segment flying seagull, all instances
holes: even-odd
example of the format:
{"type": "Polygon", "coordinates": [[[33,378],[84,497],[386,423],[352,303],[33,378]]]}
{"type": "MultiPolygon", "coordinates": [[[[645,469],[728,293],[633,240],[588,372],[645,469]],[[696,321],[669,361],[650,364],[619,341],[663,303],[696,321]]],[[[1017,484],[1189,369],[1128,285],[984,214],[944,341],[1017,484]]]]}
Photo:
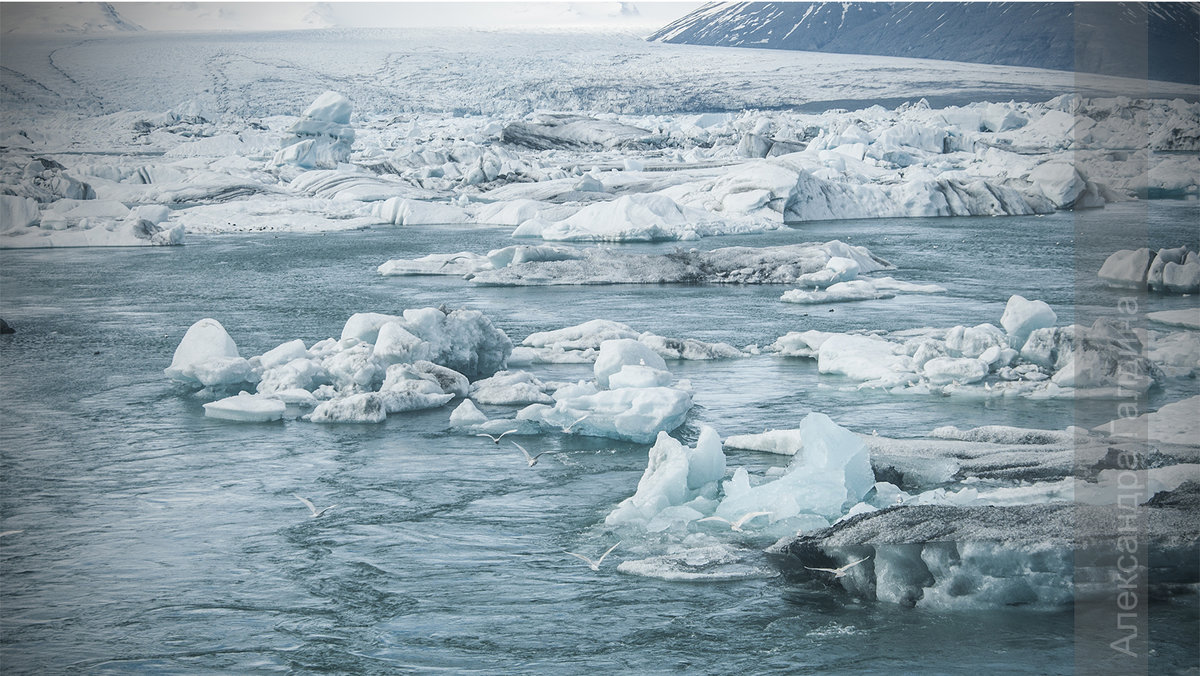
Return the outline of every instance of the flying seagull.
{"type": "Polygon", "coordinates": [[[591,416],[590,414],[586,414],[561,429],[565,433],[569,433],[574,426],[591,416]]]}
{"type": "Polygon", "coordinates": [[[862,559],[857,560],[835,569],[805,566],[805,568],[811,570],[831,573],[834,575],[834,579],[838,579],[847,575],[849,569],[870,559],[872,557],[869,556],[862,559]]]}
{"type": "Polygon", "coordinates": [[[730,521],[724,518],[716,516],[705,517],[697,521],[720,521],[730,525],[732,531],[743,532],[742,526],[749,521],[759,516],[770,515],[772,512],[762,511],[758,511],[748,513],[743,515],[735,521],[730,521]]]}
{"type": "Polygon", "coordinates": [[[305,498],[293,493],[294,498],[295,497],[307,506],[311,513],[310,518],[317,518],[323,515],[324,513],[339,505],[331,505],[320,510],[317,510],[313,503],[309,500],[305,498]]]}
{"type": "Polygon", "coordinates": [[[563,552],[580,559],[588,564],[592,571],[598,571],[600,566],[605,558],[621,543],[619,541],[606,551],[595,561],[594,561],[587,557],[573,552],[565,551],[563,552]]]}
{"type": "Polygon", "coordinates": [[[0,532],[0,537],[4,537],[19,534],[25,532],[22,530],[9,530],[7,531],[0,532]]]}
{"type": "Polygon", "coordinates": [[[457,255],[445,260],[439,268],[440,269],[445,267],[455,261],[469,258],[469,256],[463,255],[457,255]]]}
{"type": "Polygon", "coordinates": [[[527,460],[529,468],[536,465],[540,456],[551,451],[543,451],[535,455],[531,455],[524,447],[517,443],[509,441],[522,452],[527,460]]]}
{"type": "Polygon", "coordinates": [[[517,429],[512,429],[502,433],[498,436],[494,436],[486,433],[481,433],[475,435],[477,436],[490,438],[494,443],[498,445],[500,440],[505,436],[509,434],[514,433],[518,431],[517,429]]]}

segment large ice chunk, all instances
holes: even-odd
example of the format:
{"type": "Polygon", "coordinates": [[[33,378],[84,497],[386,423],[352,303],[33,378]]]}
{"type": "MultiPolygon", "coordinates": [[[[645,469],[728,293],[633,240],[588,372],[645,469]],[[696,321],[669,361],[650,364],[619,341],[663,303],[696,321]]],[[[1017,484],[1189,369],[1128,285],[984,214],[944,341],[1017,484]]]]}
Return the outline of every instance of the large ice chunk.
{"type": "MultiPolygon", "coordinates": [[[[604,520],[608,526],[638,526],[651,529],[657,520],[662,521],[663,513],[671,508],[686,508],[691,503],[692,509],[675,509],[676,514],[684,517],[685,522],[703,514],[717,494],[717,483],[725,474],[725,459],[719,436],[712,428],[707,426],[702,429],[694,449],[687,447],[664,432],[659,433],[654,446],[650,449],[647,467],[640,480],[634,495],[622,501],[604,520]]],[[[664,528],[670,524],[662,523],[664,528]]]]}
{"type": "Polygon", "coordinates": [[[808,286],[827,286],[849,272],[844,263],[828,267],[832,258],[844,258],[858,266],[858,272],[867,273],[892,267],[889,263],[875,256],[865,248],[834,240],[824,243],[810,243],[765,247],[727,247],[709,250],[692,249],[654,255],[629,253],[600,247],[584,249],[581,257],[567,260],[533,260],[493,270],[481,270],[470,279],[473,283],[485,285],[520,286],[534,285],[666,283],[801,284],[808,286]]]}
{"type": "Polygon", "coordinates": [[[1194,396],[1183,400],[1164,405],[1156,411],[1131,418],[1118,418],[1095,429],[1112,435],[1192,446],[1200,446],[1200,396],[1194,396]]]}
{"type": "Polygon", "coordinates": [[[895,345],[885,340],[873,337],[847,334],[834,334],[821,342],[817,355],[819,372],[845,375],[853,380],[899,383],[914,377],[911,358],[897,352],[895,345]]]}
{"type": "Polygon", "coordinates": [[[1013,295],[1009,299],[1001,319],[1001,324],[1007,333],[1012,347],[1019,349],[1034,330],[1054,326],[1057,320],[1057,316],[1047,303],[1039,300],[1030,301],[1019,295],[1013,295]]]}
{"type": "Polygon", "coordinates": [[[740,469],[724,485],[724,496],[715,514],[732,521],[747,513],[758,511],[771,512],[769,519],[773,523],[806,515],[814,515],[830,520],[840,517],[848,507],[860,501],[875,483],[867,448],[858,436],[833,422],[827,415],[814,412],[806,416],[797,430],[802,444],[782,477],[753,486],[745,469],[740,469]]]}
{"type": "Polygon", "coordinates": [[[332,169],[348,161],[355,135],[350,123],[352,104],[347,98],[335,92],[327,91],[316,98],[289,130],[289,136],[283,140],[282,147],[275,156],[274,165],[289,164],[311,169],[316,168],[332,169]]]}
{"type": "Polygon", "coordinates": [[[197,383],[205,387],[210,387],[257,381],[249,361],[240,357],[237,346],[221,324],[215,319],[206,318],[195,323],[188,329],[176,350],[171,364],[164,372],[172,379],[190,383],[197,383]]]}
{"type": "Polygon", "coordinates": [[[636,340],[630,339],[614,339],[601,343],[594,367],[594,374],[599,385],[605,388],[609,387],[609,376],[619,372],[627,365],[635,365],[645,366],[659,370],[666,370],[665,361],[650,347],[636,340]]]}
{"type": "Polygon", "coordinates": [[[537,403],[550,404],[554,401],[547,393],[547,385],[526,371],[501,371],[490,377],[471,384],[470,396],[476,403],[498,405],[523,405],[537,403]]]}
{"type": "Polygon", "coordinates": [[[535,422],[546,427],[563,429],[571,426],[575,433],[587,436],[600,436],[644,443],[652,441],[659,432],[672,430],[682,424],[692,406],[691,396],[688,392],[668,387],[626,388],[598,391],[594,387],[562,388],[555,393],[556,402],[553,406],[534,404],[518,412],[517,419],[535,422]],[[579,393],[566,391],[574,388],[579,393]]]}
{"type": "Polygon", "coordinates": [[[513,233],[513,237],[540,236],[543,240],[562,241],[660,241],[698,239],[700,234],[697,230],[699,224],[713,219],[707,212],[682,207],[669,197],[659,194],[636,194],[622,196],[612,201],[596,203],[583,208],[568,218],[555,222],[546,222],[536,218],[521,225],[513,233]]]}

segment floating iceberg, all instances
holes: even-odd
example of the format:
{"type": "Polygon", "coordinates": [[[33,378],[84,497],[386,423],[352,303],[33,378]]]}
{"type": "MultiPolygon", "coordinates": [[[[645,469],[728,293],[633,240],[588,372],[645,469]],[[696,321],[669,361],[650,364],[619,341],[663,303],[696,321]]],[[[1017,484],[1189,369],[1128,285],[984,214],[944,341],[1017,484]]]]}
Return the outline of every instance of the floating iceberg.
{"type": "Polygon", "coordinates": [[[580,259],[585,255],[581,251],[565,247],[544,245],[540,246],[519,245],[493,250],[484,255],[467,252],[460,252],[453,254],[431,254],[415,260],[396,259],[390,260],[379,266],[378,271],[385,276],[422,275],[461,275],[478,273],[530,262],[580,259]]]}
{"type": "Polygon", "coordinates": [[[608,390],[597,390],[584,386],[573,386],[555,391],[555,405],[533,404],[517,413],[517,420],[531,422],[552,429],[564,429],[571,427],[573,433],[589,436],[599,436],[645,443],[652,441],[659,432],[672,430],[682,424],[692,406],[691,393],[672,387],[657,386],[647,387],[625,387],[608,390]]]}
{"type": "Polygon", "coordinates": [[[783,430],[770,430],[757,434],[732,435],[726,438],[724,445],[728,448],[756,451],[791,456],[795,455],[803,447],[799,429],[785,429],[783,430]]]}
{"type": "Polygon", "coordinates": [[[398,197],[393,197],[376,205],[371,213],[384,222],[399,225],[454,224],[471,222],[470,216],[461,208],[448,204],[398,197]]]}
{"type": "Polygon", "coordinates": [[[601,344],[593,369],[598,385],[602,388],[609,388],[609,377],[622,371],[625,367],[638,365],[662,371],[666,369],[665,361],[649,347],[639,341],[630,339],[614,339],[605,341],[601,344]]]}
{"type": "Polygon", "coordinates": [[[190,326],[174,353],[171,365],[164,371],[170,379],[206,387],[213,387],[250,382],[254,382],[258,379],[249,361],[240,356],[237,346],[220,323],[213,319],[203,319],[190,326]]]}
{"type": "Polygon", "coordinates": [[[1111,286],[1138,288],[1173,294],[1191,294],[1200,292],[1200,256],[1186,247],[1179,247],[1174,249],[1159,249],[1156,253],[1147,248],[1117,251],[1108,257],[1098,273],[1099,277],[1111,286]]]}
{"type": "Polygon", "coordinates": [[[479,404],[506,405],[524,405],[536,403],[550,404],[554,401],[547,392],[547,385],[527,372],[515,371],[502,371],[486,379],[479,380],[471,384],[469,397],[479,404]]]}
{"type": "MultiPolygon", "coordinates": [[[[959,507],[944,505],[907,506],[868,512],[814,533],[785,538],[768,549],[769,559],[788,576],[797,579],[816,579],[839,585],[858,597],[904,605],[940,609],[980,609],[1013,606],[1060,608],[1111,588],[1111,554],[1118,514],[1114,506],[1085,506],[1070,504],[959,507]],[[863,559],[837,580],[813,568],[835,568],[863,559]]],[[[1154,500],[1139,513],[1146,515],[1146,527],[1139,531],[1139,541],[1145,542],[1153,561],[1192,561],[1200,534],[1196,528],[1195,483],[1181,485],[1179,492],[1191,491],[1191,498],[1154,500]]],[[[1181,565],[1170,580],[1156,576],[1157,583],[1195,585],[1195,565],[1181,565]]]]}
{"type": "Polygon", "coordinates": [[[831,276],[823,284],[830,259],[841,258],[853,261],[861,272],[872,272],[889,268],[890,264],[876,257],[863,247],[848,245],[835,240],[822,244],[811,243],[758,248],[732,247],[709,250],[680,250],[664,255],[629,254],[604,248],[585,249],[582,257],[568,260],[535,261],[477,273],[470,279],[474,284],[506,286],[592,284],[722,283],[739,284],[795,284],[827,285],[838,281],[831,276]]]}
{"type": "Polygon", "coordinates": [[[384,398],[379,393],[367,392],[342,397],[322,402],[307,417],[308,421],[322,423],[379,423],[385,420],[388,413],[384,398]]]}
{"type": "Polygon", "coordinates": [[[1200,330],[1200,309],[1196,308],[1191,308],[1187,309],[1151,312],[1146,314],[1146,318],[1151,321],[1169,326],[1174,326],[1187,329],[1200,330]]]}
{"type": "Polygon", "coordinates": [[[732,478],[723,484],[723,496],[714,515],[733,521],[745,514],[761,511],[769,512],[769,520],[776,531],[785,527],[792,532],[797,528],[812,528],[815,524],[822,526],[838,518],[851,506],[861,501],[875,483],[867,448],[857,435],[839,426],[822,413],[809,413],[796,431],[801,443],[783,476],[754,485],[744,467],[735,471],[732,478]]]}
{"type": "Polygon", "coordinates": [[[611,201],[601,202],[586,206],[563,220],[551,222],[543,220],[539,217],[523,222],[513,233],[513,237],[538,237],[550,241],[601,242],[642,242],[692,240],[711,235],[761,231],[780,228],[780,223],[720,220],[703,210],[682,206],[666,195],[650,193],[621,196],[611,201]]]}
{"type": "Polygon", "coordinates": [[[609,340],[637,340],[664,360],[710,360],[742,357],[746,354],[737,348],[721,342],[710,343],[693,339],[669,338],[646,332],[640,334],[624,324],[607,320],[591,320],[579,325],[562,329],[531,334],[513,351],[509,364],[560,363],[595,363],[600,345],[609,340]]]}
{"type": "Polygon", "coordinates": [[[217,321],[208,319],[195,323],[184,336],[166,373],[172,379],[206,387],[226,387],[241,383],[257,383],[257,393],[220,402],[209,415],[229,418],[258,400],[275,400],[315,409],[305,418],[317,422],[381,422],[391,413],[438,407],[469,392],[468,376],[490,376],[503,367],[511,350],[511,341],[478,311],[429,309],[407,310],[401,315],[359,313],[346,320],[340,339],[329,338],[307,347],[299,340],[289,341],[248,360],[240,357],[236,345],[217,321]]]}
{"type": "Polygon", "coordinates": [[[634,494],[620,503],[604,520],[607,526],[636,526],[649,531],[663,530],[675,522],[687,523],[711,511],[718,493],[718,483],[725,475],[725,458],[719,437],[713,428],[703,427],[694,448],[687,447],[663,432],[659,433],[654,445],[649,451],[648,463],[634,494]]]}
{"type": "Polygon", "coordinates": [[[842,334],[816,331],[792,332],[780,337],[767,349],[784,356],[816,359],[820,373],[841,375],[860,383],[858,387],[882,388],[897,394],[933,394],[967,396],[986,399],[1016,396],[1035,398],[1112,398],[1120,392],[1146,391],[1162,382],[1170,374],[1186,376],[1194,372],[1193,355],[1200,355],[1200,344],[1186,336],[1166,338],[1157,333],[1130,332],[1116,321],[1100,319],[1091,327],[1054,327],[1056,316],[1046,303],[1012,296],[1001,319],[1006,331],[989,324],[945,329],[928,328],[887,335],[842,334]]]}

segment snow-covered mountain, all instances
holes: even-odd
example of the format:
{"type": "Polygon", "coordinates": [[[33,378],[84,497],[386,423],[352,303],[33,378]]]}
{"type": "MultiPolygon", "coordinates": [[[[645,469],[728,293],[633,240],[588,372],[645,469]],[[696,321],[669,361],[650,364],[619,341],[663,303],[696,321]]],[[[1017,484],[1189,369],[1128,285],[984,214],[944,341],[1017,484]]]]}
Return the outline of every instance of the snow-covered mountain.
{"type": "Polygon", "coordinates": [[[738,3],[710,3],[657,31],[649,40],[675,43],[802,50],[835,53],[883,55],[1036,67],[1200,84],[1200,3],[1066,3],[1062,2],[924,3],[846,2],[742,2],[738,3]]]}
{"type": "Polygon", "coordinates": [[[701,3],[623,2],[169,2],[79,3],[5,2],[0,8],[0,32],[18,34],[108,33],[133,30],[201,32],[208,31],[271,31],[355,28],[402,28],[467,27],[487,29],[548,29],[624,31],[641,36],[689,11],[701,3]]]}
{"type": "Polygon", "coordinates": [[[8,2],[0,10],[0,26],[3,33],[47,34],[60,33],[109,33],[142,31],[143,27],[125,17],[112,3],[77,3],[8,2]]]}

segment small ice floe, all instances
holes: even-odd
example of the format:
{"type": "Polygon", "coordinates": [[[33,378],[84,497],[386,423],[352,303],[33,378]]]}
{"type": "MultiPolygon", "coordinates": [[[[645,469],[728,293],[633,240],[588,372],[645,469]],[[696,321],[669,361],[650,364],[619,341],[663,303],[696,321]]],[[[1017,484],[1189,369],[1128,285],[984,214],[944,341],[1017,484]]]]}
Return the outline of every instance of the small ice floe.
{"type": "Polygon", "coordinates": [[[203,405],[206,417],[243,422],[264,422],[280,420],[284,417],[286,410],[286,403],[278,398],[248,393],[244,391],[237,395],[212,402],[203,405]]]}

